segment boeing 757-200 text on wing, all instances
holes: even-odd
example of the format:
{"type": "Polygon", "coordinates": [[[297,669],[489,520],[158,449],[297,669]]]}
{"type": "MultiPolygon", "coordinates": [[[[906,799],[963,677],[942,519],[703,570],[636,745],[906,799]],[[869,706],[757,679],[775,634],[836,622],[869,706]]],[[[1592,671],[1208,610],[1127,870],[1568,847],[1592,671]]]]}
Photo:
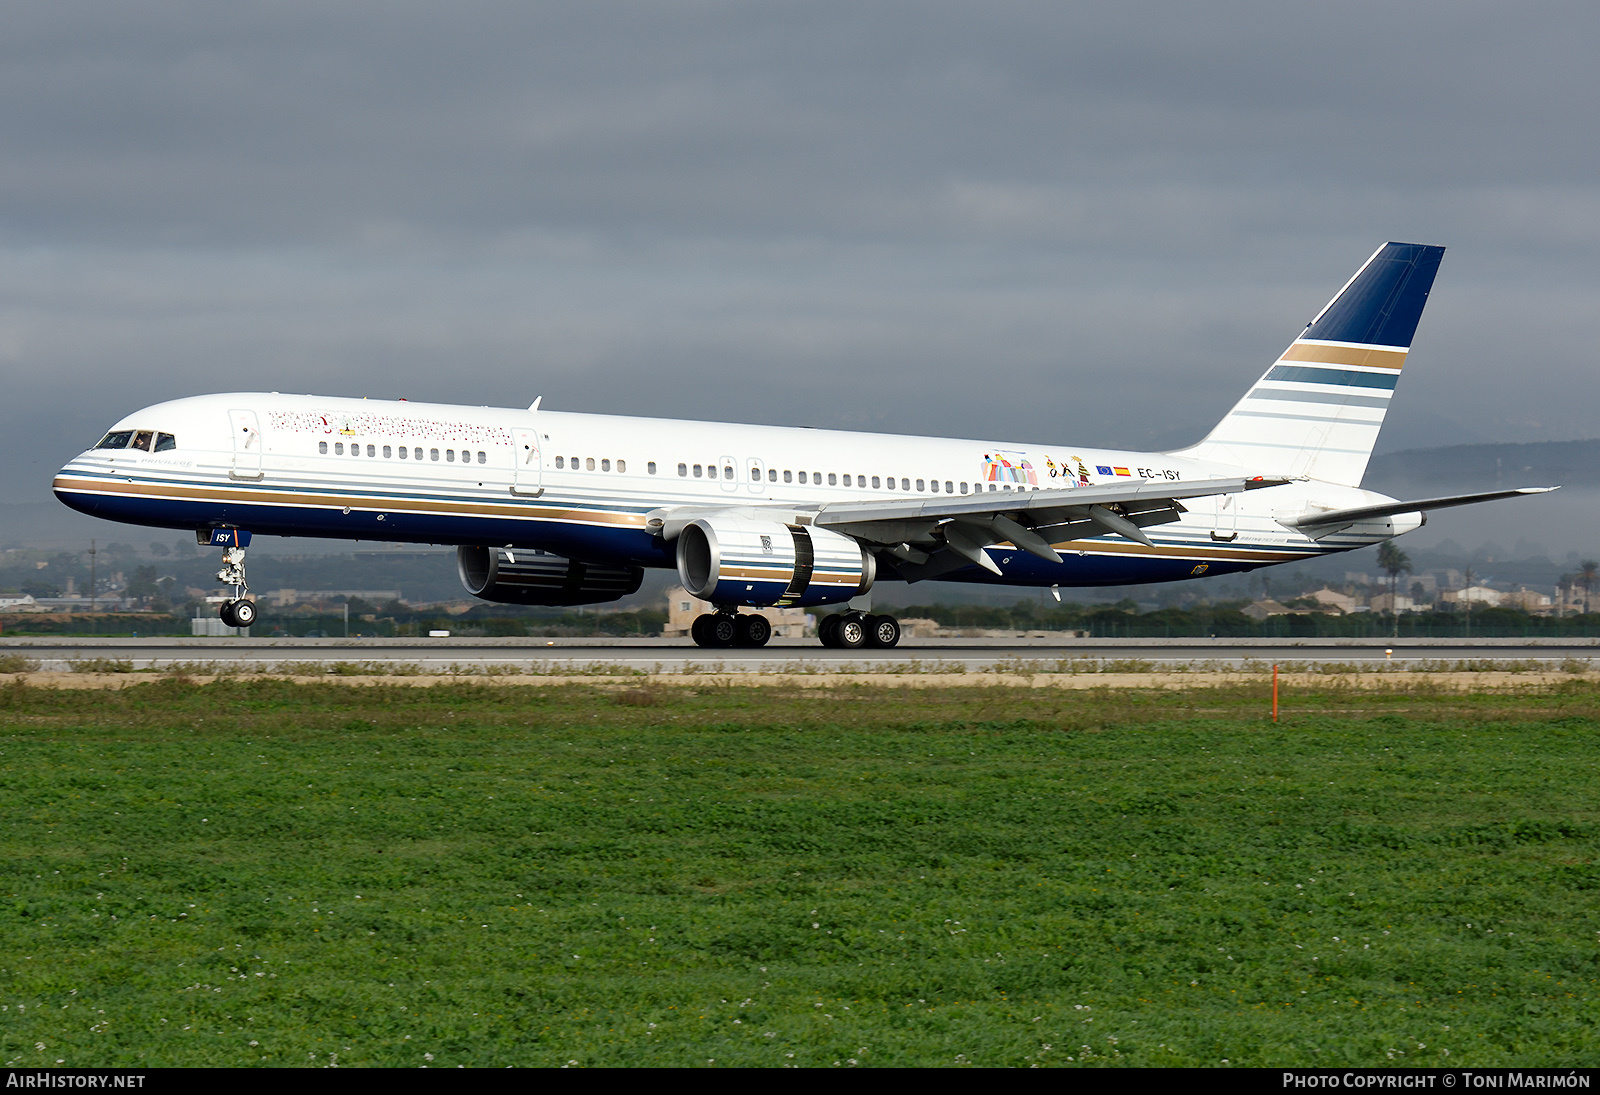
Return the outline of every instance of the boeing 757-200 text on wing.
{"type": "Polygon", "coordinates": [[[1535,488],[1402,502],[1359,487],[1443,254],[1442,247],[1389,242],[1376,252],[1201,442],[1166,454],[1109,451],[1068,444],[946,439],[593,415],[531,408],[524,410],[257,393],[199,396],[158,404],[129,415],[58,473],[53,488],[63,503],[90,515],[141,525],[196,530],[199,540],[225,549],[219,579],[235,588],[220,614],[234,626],[253,622],[243,559],[253,533],[456,545],[461,580],[478,598],[527,605],[574,605],[615,600],[638,590],[644,568],[676,568],[687,591],[715,606],[693,629],[701,646],[764,645],[771,631],[764,618],[739,606],[851,604],[824,619],[821,640],[832,647],[894,646],[900,635],[894,617],[865,612],[874,583],[931,579],[1034,587],[1121,585],[1233,573],[1371,545],[1420,527],[1426,510],[1554,489],[1535,488]]]}

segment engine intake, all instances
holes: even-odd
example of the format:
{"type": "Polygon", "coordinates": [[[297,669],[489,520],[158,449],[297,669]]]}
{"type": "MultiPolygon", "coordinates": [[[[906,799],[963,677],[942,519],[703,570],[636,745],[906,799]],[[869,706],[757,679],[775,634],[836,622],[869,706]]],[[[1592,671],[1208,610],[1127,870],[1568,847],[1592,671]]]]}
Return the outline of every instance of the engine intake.
{"type": "Polygon", "coordinates": [[[695,520],[684,526],[677,539],[678,570],[687,593],[716,604],[760,606],[811,606],[844,602],[870,590],[876,575],[876,560],[853,539],[828,530],[756,518],[730,515],[695,520]]]}
{"type": "Polygon", "coordinates": [[[547,606],[571,606],[612,601],[636,592],[642,583],[643,568],[587,563],[531,549],[511,550],[478,546],[460,546],[457,550],[458,573],[465,588],[475,596],[495,602],[547,606]]]}

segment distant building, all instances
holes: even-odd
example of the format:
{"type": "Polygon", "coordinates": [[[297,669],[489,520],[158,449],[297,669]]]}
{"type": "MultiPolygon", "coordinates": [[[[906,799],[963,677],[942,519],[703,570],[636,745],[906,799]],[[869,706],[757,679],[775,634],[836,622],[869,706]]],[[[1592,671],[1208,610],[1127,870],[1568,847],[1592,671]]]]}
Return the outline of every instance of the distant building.
{"type": "Polygon", "coordinates": [[[1366,607],[1353,597],[1325,587],[1308,595],[1311,600],[1317,602],[1319,611],[1340,615],[1361,611],[1366,611],[1366,607]]]}
{"type": "Polygon", "coordinates": [[[1504,594],[1487,586],[1480,585],[1458,590],[1448,590],[1441,595],[1441,600],[1447,603],[1469,605],[1474,607],[1485,606],[1499,606],[1506,599],[1504,594]]]}
{"type": "MultiPolygon", "coordinates": [[[[702,614],[715,611],[712,605],[689,594],[680,586],[667,590],[668,620],[663,629],[663,637],[687,636],[695,618],[702,614]]],[[[816,620],[801,608],[768,607],[764,608],[742,608],[741,612],[763,615],[772,625],[774,637],[804,637],[807,628],[814,626],[816,620]]]]}
{"type": "Polygon", "coordinates": [[[1556,614],[1561,616],[1585,613],[1586,601],[1592,606],[1593,601],[1600,600],[1600,590],[1593,597],[1574,581],[1564,585],[1557,584],[1556,595],[1553,608],[1556,614]]]}
{"type": "Polygon", "coordinates": [[[1552,596],[1523,588],[1515,592],[1506,594],[1501,602],[1504,606],[1517,608],[1534,615],[1550,615],[1554,609],[1552,596]]]}
{"type": "Polygon", "coordinates": [[[1370,598],[1369,607],[1371,611],[1386,614],[1393,612],[1406,613],[1422,611],[1426,609],[1428,605],[1418,605],[1413,598],[1405,594],[1397,594],[1381,593],[1370,598]]]}
{"type": "Polygon", "coordinates": [[[1265,598],[1256,601],[1242,609],[1242,614],[1255,621],[1260,622],[1272,616],[1291,614],[1292,610],[1275,600],[1265,598]]]}

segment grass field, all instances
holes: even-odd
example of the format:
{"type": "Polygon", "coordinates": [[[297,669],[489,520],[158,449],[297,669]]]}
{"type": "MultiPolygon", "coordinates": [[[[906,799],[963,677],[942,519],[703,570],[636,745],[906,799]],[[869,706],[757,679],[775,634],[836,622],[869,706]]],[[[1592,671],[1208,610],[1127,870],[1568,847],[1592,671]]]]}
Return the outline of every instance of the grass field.
{"type": "Polygon", "coordinates": [[[1423,680],[1297,693],[1284,724],[1266,722],[1261,685],[1065,692],[1002,687],[910,689],[842,683],[834,689],[444,683],[434,687],[162,678],[114,691],[44,688],[0,683],[0,1054],[7,1065],[801,1065],[1575,1065],[1600,1056],[1600,687],[1583,679],[1488,696],[1436,692],[1423,680]]]}

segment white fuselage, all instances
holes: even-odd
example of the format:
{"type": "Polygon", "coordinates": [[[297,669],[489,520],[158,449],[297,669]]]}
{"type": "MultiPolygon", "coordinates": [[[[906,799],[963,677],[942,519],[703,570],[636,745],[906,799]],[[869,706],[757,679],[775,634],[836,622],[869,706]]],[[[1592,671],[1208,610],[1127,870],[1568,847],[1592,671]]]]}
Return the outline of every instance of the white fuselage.
{"type": "MultiPolygon", "coordinates": [[[[235,527],[262,534],[536,548],[592,562],[671,567],[673,549],[645,525],[649,512],[686,506],[779,507],[804,512],[834,502],[1043,490],[1155,480],[1184,482],[1263,472],[1178,456],[1060,445],[938,438],[313,396],[241,393],[187,398],[151,406],[121,419],[111,430],[171,436],[160,445],[89,449],[68,463],[55,478],[56,494],[74,508],[112,520],[171,528],[235,527]]],[[[1416,515],[1370,520],[1316,540],[1276,520],[1314,508],[1339,509],[1390,501],[1371,491],[1308,480],[1262,490],[1192,499],[1180,520],[1148,528],[1154,547],[1102,535],[1056,544],[1064,563],[996,552],[1004,574],[998,578],[972,566],[948,578],[1027,585],[1091,585],[1163,580],[1244,570],[1371,544],[1416,527],[1416,515]]]]}

